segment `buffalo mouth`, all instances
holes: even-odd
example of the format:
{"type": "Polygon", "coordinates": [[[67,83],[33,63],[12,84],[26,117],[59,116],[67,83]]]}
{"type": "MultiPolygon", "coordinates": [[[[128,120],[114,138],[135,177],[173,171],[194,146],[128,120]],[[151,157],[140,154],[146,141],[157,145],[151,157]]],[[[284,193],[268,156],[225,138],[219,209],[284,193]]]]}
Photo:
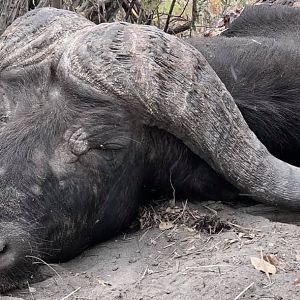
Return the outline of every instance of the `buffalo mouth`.
{"type": "Polygon", "coordinates": [[[32,262],[34,256],[30,253],[35,250],[28,248],[35,244],[25,240],[29,238],[24,235],[14,236],[10,235],[9,237],[2,237],[0,240],[0,294],[1,294],[13,289],[23,287],[25,283],[32,279],[33,274],[37,272],[36,271],[38,266],[32,262]]]}

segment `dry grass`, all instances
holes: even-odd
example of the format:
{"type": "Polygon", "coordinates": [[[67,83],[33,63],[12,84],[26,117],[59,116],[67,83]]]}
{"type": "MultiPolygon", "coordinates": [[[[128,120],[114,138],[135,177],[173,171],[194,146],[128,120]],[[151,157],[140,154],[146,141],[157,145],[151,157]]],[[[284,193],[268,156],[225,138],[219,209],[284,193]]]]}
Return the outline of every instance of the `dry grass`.
{"type": "Polygon", "coordinates": [[[185,226],[191,230],[206,232],[210,234],[218,233],[223,230],[228,230],[233,227],[226,221],[220,219],[216,212],[210,210],[206,213],[201,212],[197,209],[194,209],[190,207],[187,201],[181,203],[177,203],[173,206],[171,202],[166,202],[162,204],[157,205],[157,204],[148,205],[140,207],[139,218],[140,228],[143,229],[159,226],[163,231],[163,228],[159,225],[166,224],[171,228],[176,225],[178,226],[182,225],[185,226]]]}

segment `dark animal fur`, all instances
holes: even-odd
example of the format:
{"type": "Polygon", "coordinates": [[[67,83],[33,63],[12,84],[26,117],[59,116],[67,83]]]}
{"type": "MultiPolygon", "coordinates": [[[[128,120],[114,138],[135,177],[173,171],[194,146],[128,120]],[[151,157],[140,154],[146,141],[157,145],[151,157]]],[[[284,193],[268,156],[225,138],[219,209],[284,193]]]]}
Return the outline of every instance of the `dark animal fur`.
{"type": "MultiPolygon", "coordinates": [[[[48,261],[66,260],[70,258],[92,244],[109,237],[128,225],[136,213],[139,196],[143,185],[161,190],[170,184],[170,178],[175,189],[186,194],[196,194],[206,198],[218,199],[231,198],[238,195],[238,191],[212,170],[209,166],[190,151],[181,141],[157,128],[142,126],[130,112],[116,105],[116,101],[106,96],[95,99],[89,90],[60,79],[54,66],[47,68],[42,64],[34,69],[28,68],[24,71],[1,78],[2,116],[2,129],[0,133],[0,164],[6,172],[0,188],[0,237],[6,237],[9,247],[18,252],[15,267],[2,268],[1,257],[6,255],[4,249],[0,255],[0,292],[13,288],[28,279],[34,268],[32,256],[40,257],[48,261]],[[69,141],[63,138],[65,131],[71,128],[72,132],[84,127],[88,148],[86,152],[78,154],[69,141]],[[11,111],[7,116],[5,99],[10,99],[11,111]],[[40,187],[40,193],[35,191],[34,186],[40,187]],[[20,197],[27,198],[23,201],[17,201],[20,197]]],[[[249,125],[274,154],[290,162],[299,164],[298,152],[300,144],[299,116],[300,112],[299,98],[300,62],[297,41],[288,38],[291,29],[286,30],[286,35],[268,36],[269,29],[259,31],[263,36],[249,32],[241,25],[243,37],[226,37],[237,35],[236,25],[232,25],[222,38],[190,40],[206,57],[232,94],[249,125]]],[[[262,8],[262,14],[268,20],[279,14],[300,15],[292,10],[281,7],[273,9],[262,8]]],[[[259,24],[263,18],[256,19],[256,15],[261,13],[257,8],[249,8],[241,18],[246,25],[253,19],[259,24]]],[[[278,28],[284,25],[276,19],[269,23],[278,28]]]]}
{"type": "Polygon", "coordinates": [[[267,147],[272,154],[285,161],[295,165],[300,166],[300,65],[300,10],[282,6],[273,6],[261,5],[247,8],[237,20],[219,37],[208,39],[197,38],[189,40],[205,57],[216,72],[235,100],[247,123],[257,136],[267,147]]]}

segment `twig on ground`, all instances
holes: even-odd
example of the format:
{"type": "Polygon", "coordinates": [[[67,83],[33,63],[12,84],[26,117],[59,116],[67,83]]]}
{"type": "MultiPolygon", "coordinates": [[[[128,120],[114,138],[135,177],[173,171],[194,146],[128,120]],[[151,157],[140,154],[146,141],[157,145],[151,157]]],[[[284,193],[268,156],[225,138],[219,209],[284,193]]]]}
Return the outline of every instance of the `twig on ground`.
{"type": "Polygon", "coordinates": [[[73,291],[66,296],[62,298],[61,299],[61,300],[65,300],[72,296],[74,294],[82,288],[80,287],[79,287],[73,291]]]}
{"type": "Polygon", "coordinates": [[[142,240],[146,235],[151,227],[152,226],[148,227],[145,231],[141,236],[138,241],[141,242],[142,240]]]}
{"type": "Polygon", "coordinates": [[[172,180],[172,169],[170,169],[170,172],[169,179],[173,194],[173,198],[170,200],[171,206],[173,206],[174,207],[176,203],[176,191],[173,185],[172,180]]]}
{"type": "Polygon", "coordinates": [[[195,266],[187,266],[186,269],[190,269],[199,270],[203,268],[213,268],[218,267],[216,268],[225,267],[232,267],[232,265],[225,265],[220,264],[218,265],[211,265],[195,266]]]}
{"type": "Polygon", "coordinates": [[[148,272],[149,267],[147,264],[146,268],[143,273],[139,281],[139,283],[144,279],[147,272],[148,272]]]}
{"type": "Polygon", "coordinates": [[[240,225],[238,225],[228,221],[226,221],[227,224],[237,229],[242,232],[247,233],[255,231],[257,232],[261,232],[261,230],[252,228],[247,228],[240,225]]]}
{"type": "Polygon", "coordinates": [[[215,215],[218,215],[217,211],[205,205],[202,205],[202,206],[211,212],[215,215]]]}
{"type": "Polygon", "coordinates": [[[244,293],[254,285],[254,282],[252,282],[252,283],[248,285],[245,289],[241,291],[241,293],[237,295],[234,299],[234,300],[238,300],[241,296],[243,296],[244,293]]]}
{"type": "MultiPolygon", "coordinates": [[[[42,263],[43,264],[50,268],[62,281],[62,278],[58,272],[49,264],[45,262],[45,261],[38,257],[34,256],[26,255],[26,258],[31,258],[35,259],[39,261],[39,263],[42,263]]],[[[38,263],[38,262],[33,262],[34,263],[38,263]]]]}
{"type": "Polygon", "coordinates": [[[174,218],[176,219],[172,222],[174,223],[183,216],[186,209],[187,204],[188,200],[186,200],[184,204],[183,209],[180,215],[178,216],[176,217],[178,218],[174,218]]]}

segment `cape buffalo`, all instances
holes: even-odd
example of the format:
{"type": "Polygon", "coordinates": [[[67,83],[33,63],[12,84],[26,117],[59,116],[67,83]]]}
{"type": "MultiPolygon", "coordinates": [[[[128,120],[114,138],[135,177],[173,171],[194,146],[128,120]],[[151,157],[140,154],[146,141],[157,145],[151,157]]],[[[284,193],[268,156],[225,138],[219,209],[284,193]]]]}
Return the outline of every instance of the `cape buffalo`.
{"type": "MultiPolygon", "coordinates": [[[[141,187],[145,184],[158,187],[168,184],[171,171],[174,187],[188,193],[193,192],[206,197],[234,197],[241,191],[263,202],[300,209],[300,172],[298,168],[280,160],[272,155],[249,128],[232,97],[203,56],[192,46],[153,27],[119,23],[95,25],[72,12],[47,8],[34,10],[14,22],[0,38],[0,107],[1,115],[0,148],[0,292],[19,286],[35,272],[36,264],[32,263],[36,257],[50,262],[69,259],[93,243],[109,237],[128,225],[136,213],[141,187]]],[[[299,30],[298,14],[286,8],[262,8],[265,17],[260,26],[269,27],[260,35],[250,31],[240,38],[219,37],[216,43],[205,40],[209,51],[203,44],[199,46],[235,98],[250,125],[275,154],[284,155],[299,144],[293,142],[299,134],[296,96],[290,97],[298,92],[297,75],[299,60],[297,34],[289,36],[291,28],[299,30]],[[274,31],[268,35],[271,24],[282,29],[276,36],[274,31]],[[264,56],[260,56],[257,44],[265,49],[264,56]],[[275,72],[266,71],[266,78],[262,72],[271,66],[275,72]],[[293,131],[285,136],[287,126],[293,131]],[[289,67],[296,68],[291,78],[291,73],[289,67]],[[245,43],[249,44],[249,50],[241,45],[245,43]],[[218,50],[220,43],[226,50],[218,50]],[[241,55],[246,51],[250,56],[241,55]],[[284,136],[284,142],[278,142],[284,136]]],[[[240,35],[235,22],[225,35],[240,35]]],[[[247,23],[251,23],[252,14],[245,13],[247,23]]]]}

